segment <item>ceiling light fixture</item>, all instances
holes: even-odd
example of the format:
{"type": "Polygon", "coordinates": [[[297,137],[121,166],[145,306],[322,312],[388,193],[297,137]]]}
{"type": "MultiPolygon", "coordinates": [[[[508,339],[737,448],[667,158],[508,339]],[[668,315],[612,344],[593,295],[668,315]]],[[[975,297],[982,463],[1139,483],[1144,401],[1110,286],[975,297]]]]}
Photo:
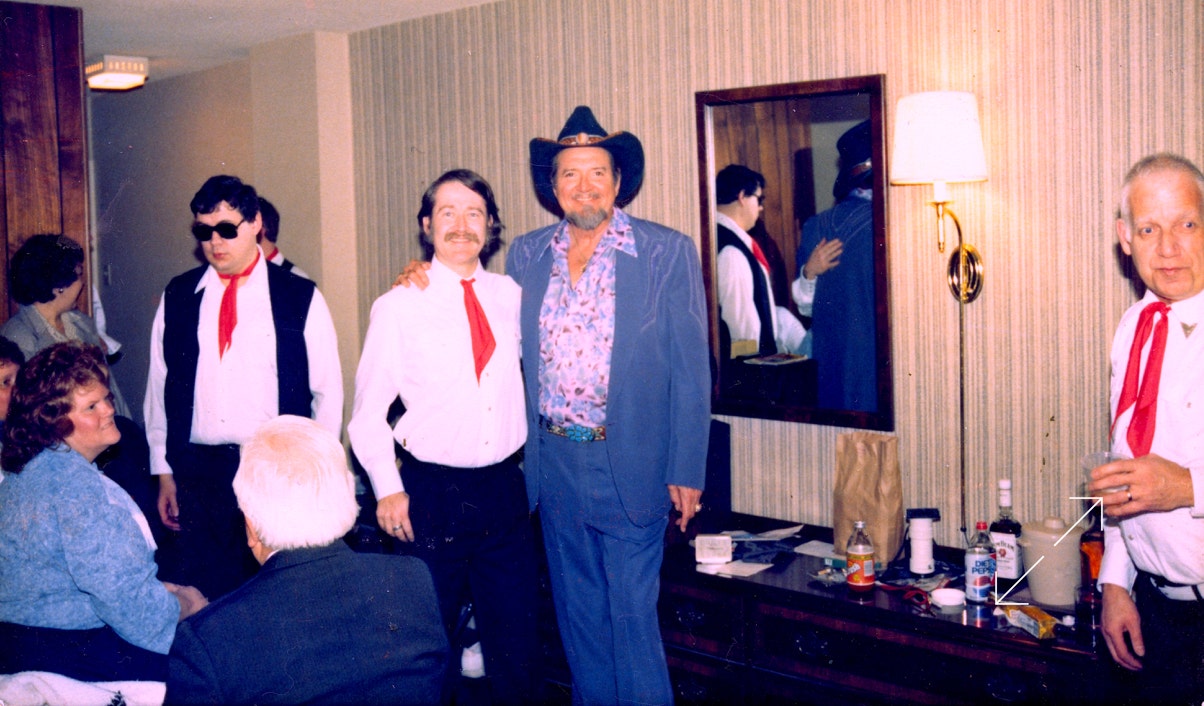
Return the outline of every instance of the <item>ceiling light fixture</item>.
{"type": "Polygon", "coordinates": [[[117,91],[133,89],[142,86],[147,78],[149,60],[145,57],[110,55],[103,55],[89,61],[85,67],[85,77],[90,88],[94,90],[108,90],[117,91]]]}

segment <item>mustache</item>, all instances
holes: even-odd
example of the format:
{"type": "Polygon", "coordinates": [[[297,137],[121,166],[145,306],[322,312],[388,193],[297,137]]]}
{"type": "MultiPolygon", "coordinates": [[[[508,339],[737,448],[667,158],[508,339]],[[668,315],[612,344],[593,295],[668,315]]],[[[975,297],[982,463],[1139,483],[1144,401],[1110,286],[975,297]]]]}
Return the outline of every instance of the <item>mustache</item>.
{"type": "Polygon", "coordinates": [[[458,230],[445,233],[444,238],[445,242],[460,238],[464,238],[474,242],[480,242],[480,239],[476,233],[468,230],[458,230]]]}

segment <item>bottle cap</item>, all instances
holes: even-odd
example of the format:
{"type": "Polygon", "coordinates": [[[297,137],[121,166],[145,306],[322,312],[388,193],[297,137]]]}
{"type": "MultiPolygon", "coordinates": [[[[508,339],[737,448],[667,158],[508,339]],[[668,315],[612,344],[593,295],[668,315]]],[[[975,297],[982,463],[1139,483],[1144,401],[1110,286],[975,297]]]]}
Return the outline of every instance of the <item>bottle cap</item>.
{"type": "Polygon", "coordinates": [[[985,521],[981,520],[976,522],[976,530],[986,530],[988,526],[985,521]]]}
{"type": "Polygon", "coordinates": [[[1001,489],[1010,490],[1012,486],[1010,479],[1000,479],[998,482],[998,487],[1001,489]]]}

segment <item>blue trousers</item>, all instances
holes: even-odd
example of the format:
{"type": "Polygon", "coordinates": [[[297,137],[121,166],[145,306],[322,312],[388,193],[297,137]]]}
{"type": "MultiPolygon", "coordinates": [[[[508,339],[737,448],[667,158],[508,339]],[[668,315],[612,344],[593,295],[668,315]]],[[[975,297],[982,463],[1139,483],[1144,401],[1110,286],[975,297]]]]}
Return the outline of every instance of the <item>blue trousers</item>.
{"type": "Polygon", "coordinates": [[[671,704],[673,699],[657,615],[659,579],[668,516],[642,528],[630,521],[618,495],[604,441],[579,443],[545,432],[540,434],[541,458],[540,511],[557,620],[573,679],[573,704],[671,704]]]}

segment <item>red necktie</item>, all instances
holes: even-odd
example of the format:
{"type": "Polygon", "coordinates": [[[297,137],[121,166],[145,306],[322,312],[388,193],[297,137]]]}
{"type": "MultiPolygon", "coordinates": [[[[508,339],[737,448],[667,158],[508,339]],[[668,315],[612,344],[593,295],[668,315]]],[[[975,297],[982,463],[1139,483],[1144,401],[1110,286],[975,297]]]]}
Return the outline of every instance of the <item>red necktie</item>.
{"type": "Polygon", "coordinates": [[[757,260],[765,269],[768,273],[770,269],[767,259],[763,251],[755,239],[750,237],[753,255],[757,260]]]}
{"type": "Polygon", "coordinates": [[[474,279],[460,280],[464,291],[464,302],[470,327],[475,370],[478,381],[495,348],[495,340],[485,314],[474,292],[473,285],[474,279]]]}
{"type": "Polygon", "coordinates": [[[1135,405],[1126,438],[1135,459],[1149,454],[1155,429],[1156,403],[1167,336],[1169,307],[1164,302],[1156,301],[1146,306],[1140,314],[1131,349],[1121,393],[1113,422],[1113,432],[1117,420],[1130,406],[1135,405]],[[1139,383],[1141,352],[1152,332],[1153,337],[1146,363],[1145,375],[1139,383]],[[1157,314],[1162,314],[1155,324],[1154,319],[1157,314]]]}
{"type": "Polygon", "coordinates": [[[219,359],[223,357],[225,351],[231,346],[233,330],[237,324],[237,295],[239,279],[250,275],[258,261],[259,253],[257,249],[254,261],[243,272],[236,274],[219,274],[219,278],[227,283],[220,303],[218,329],[219,359]]]}

